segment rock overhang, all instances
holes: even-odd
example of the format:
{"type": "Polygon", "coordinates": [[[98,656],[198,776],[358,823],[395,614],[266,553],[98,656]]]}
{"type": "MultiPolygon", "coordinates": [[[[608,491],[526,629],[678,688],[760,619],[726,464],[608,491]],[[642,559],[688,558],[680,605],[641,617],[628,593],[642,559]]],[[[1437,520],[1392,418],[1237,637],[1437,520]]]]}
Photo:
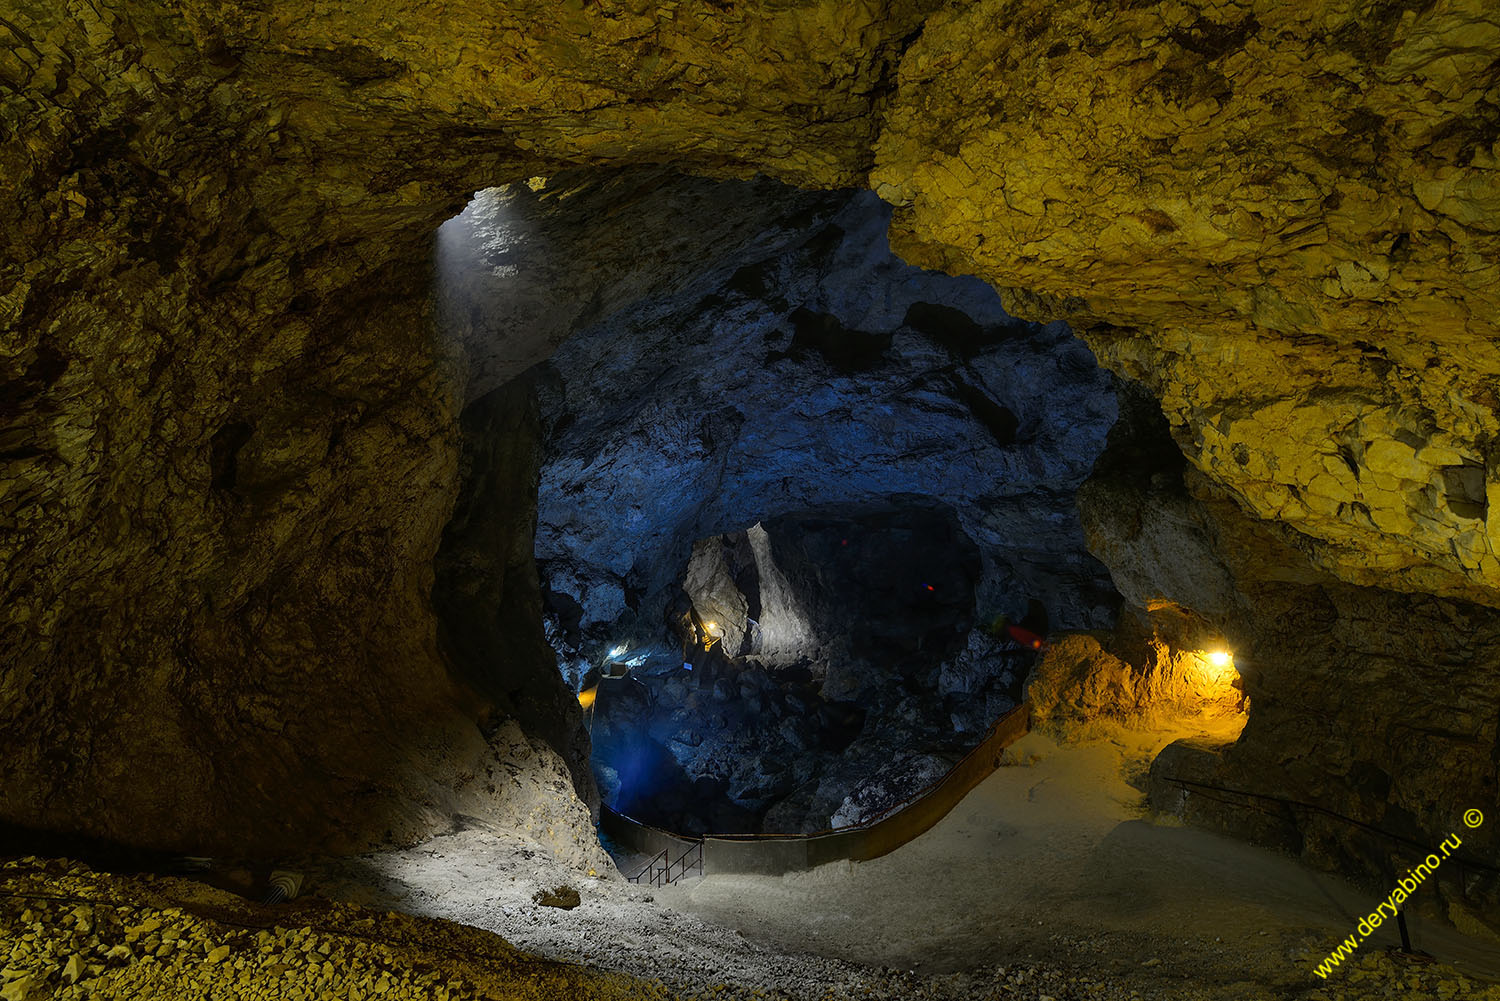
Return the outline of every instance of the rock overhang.
{"type": "MultiPolygon", "coordinates": [[[[1495,433],[1493,260],[1494,14],[1477,0],[1428,7],[1333,5],[1325,14],[1265,0],[1196,12],[1165,2],[1119,10],[996,0],[939,12],[928,3],[677,9],[671,18],[626,7],[506,6],[437,21],[412,5],[325,5],[314,17],[284,9],[17,6],[6,51],[8,140],[0,185],[15,208],[5,258],[6,379],[28,418],[5,451],[8,679],[19,758],[7,814],[157,841],[174,838],[164,791],[122,789],[85,757],[61,705],[114,705],[98,756],[193,761],[188,721],[232,718],[242,762],[296,760],[273,726],[281,719],[325,774],[373,775],[381,768],[333,747],[380,731],[384,710],[348,696],[362,685],[409,694],[418,718],[446,683],[428,605],[429,565],[459,480],[457,414],[466,363],[450,345],[431,345],[419,301],[430,234],[474,189],[576,166],[670,160],[699,173],[742,176],[760,169],[808,187],[866,182],[900,205],[894,240],[906,257],[1002,286],[1019,315],[1069,317],[1109,368],[1147,384],[1170,417],[1177,442],[1231,507],[1273,528],[1307,562],[1350,585],[1494,604],[1490,443],[1495,433]],[[228,432],[272,415],[246,439],[260,502],[225,525],[228,432]],[[303,708],[323,698],[354,726],[321,735],[303,708]],[[94,689],[70,687],[80,662],[100,665],[94,689]],[[108,693],[136,686],[141,706],[108,693]]],[[[326,817],[294,805],[279,832],[263,829],[274,786],[292,772],[248,770],[244,803],[215,794],[213,768],[184,767],[180,801],[205,807],[190,838],[237,826],[265,845],[328,829],[326,817]]],[[[1493,662],[1484,644],[1445,652],[1481,672],[1493,662]]],[[[396,807],[404,837],[432,821],[396,807]]]]}

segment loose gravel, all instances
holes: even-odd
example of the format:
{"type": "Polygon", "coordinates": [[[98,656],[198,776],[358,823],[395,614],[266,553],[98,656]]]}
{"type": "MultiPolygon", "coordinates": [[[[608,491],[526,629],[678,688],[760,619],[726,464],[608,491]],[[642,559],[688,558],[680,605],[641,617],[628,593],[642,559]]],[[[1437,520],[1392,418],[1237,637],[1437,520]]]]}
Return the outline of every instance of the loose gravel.
{"type": "MultiPolygon", "coordinates": [[[[264,906],[186,879],[108,875],[65,860],[25,858],[0,865],[0,1001],[203,999],[214,1001],[527,1001],[533,999],[732,1001],[1181,1001],[1214,998],[1281,998],[1289,995],[1246,985],[1171,982],[1158,977],[1159,964],[1147,961],[1129,975],[1103,978],[1036,964],[997,965],[939,977],[779,952],[747,942],[738,933],[660,908],[648,894],[617,879],[579,880],[581,905],[568,910],[527,901],[499,905],[515,939],[543,952],[580,954],[595,960],[588,966],[553,961],[519,951],[495,934],[461,924],[311,898],[264,906]],[[635,978],[599,968],[656,969],[662,976],[635,978]],[[641,923],[602,924],[605,915],[616,921],[633,909],[641,923]]],[[[1393,999],[1500,1001],[1500,987],[1473,982],[1439,965],[1415,965],[1377,951],[1346,967],[1338,983],[1296,993],[1309,1001],[1371,1001],[1393,999]]]]}

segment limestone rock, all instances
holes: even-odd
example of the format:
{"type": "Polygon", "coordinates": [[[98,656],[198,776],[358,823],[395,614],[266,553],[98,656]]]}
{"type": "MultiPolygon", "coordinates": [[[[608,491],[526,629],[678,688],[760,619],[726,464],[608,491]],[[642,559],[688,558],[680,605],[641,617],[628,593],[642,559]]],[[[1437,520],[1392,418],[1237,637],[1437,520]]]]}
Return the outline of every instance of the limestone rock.
{"type": "Polygon", "coordinates": [[[1146,728],[1207,712],[1230,713],[1239,710],[1239,692],[1224,679],[1204,669],[1199,651],[1180,640],[1174,644],[1162,635],[1152,635],[1140,645],[1143,657],[1124,660],[1101,645],[1099,638],[1084,633],[1055,637],[1039,660],[1028,681],[1027,691],[1034,725],[1068,731],[1087,731],[1090,724],[1107,720],[1146,728]]]}
{"type": "MultiPolygon", "coordinates": [[[[1307,541],[1284,525],[1255,519],[1170,451],[1164,420],[1127,405],[1130,420],[1117,427],[1078,503],[1091,546],[1123,568],[1120,585],[1146,616],[1150,607],[1179,604],[1226,640],[1249,702],[1245,731],[1229,746],[1172,745],[1153,764],[1153,806],[1197,823],[1276,845],[1326,867],[1358,872],[1380,885],[1392,884],[1413,862],[1400,842],[1372,833],[1371,828],[1418,843],[1435,844],[1454,831],[1471,804],[1492,804],[1497,795],[1494,765],[1500,718],[1500,612],[1486,606],[1343,583],[1318,567],[1307,541]],[[1166,781],[1170,776],[1306,805],[1260,809],[1265,800],[1217,793],[1195,795],[1166,781]],[[1184,574],[1182,561],[1151,559],[1152,553],[1190,553],[1199,570],[1184,574]]],[[[1032,693],[1045,706],[1060,706],[1076,719],[1073,706],[1138,705],[1139,688],[1109,684],[1131,671],[1089,650],[1067,660],[1077,668],[1032,693]]],[[[1500,880],[1471,872],[1465,885],[1440,886],[1438,898],[1481,900],[1487,913],[1500,902],[1500,880]]],[[[1464,854],[1481,862],[1495,855],[1493,832],[1464,832],[1464,854]]],[[[1149,661],[1141,646],[1112,637],[1131,665],[1149,661]]],[[[1163,652],[1193,647],[1191,636],[1166,641],[1163,652]]],[[[1059,675],[1051,653],[1038,675],[1059,675]]],[[[1060,641],[1054,650],[1067,654],[1073,644],[1060,641]]]]}
{"type": "MultiPolygon", "coordinates": [[[[695,542],[789,512],[841,505],[879,505],[901,495],[942,498],[984,555],[978,594],[986,612],[1019,611],[1035,596],[1065,628],[1104,625],[1111,620],[1113,597],[1097,564],[1083,550],[1068,497],[1083,480],[1116,413],[1108,380],[1065,329],[1015,324],[984,285],[913,269],[889,255],[882,242],[888,210],[867,195],[841,199],[835,212],[805,220],[797,238],[783,222],[780,253],[738,257],[727,275],[715,266],[681,295],[628,309],[574,335],[542,369],[542,410],[549,432],[542,474],[537,551],[548,589],[576,604],[577,627],[605,650],[624,640],[650,642],[658,631],[662,590],[677,583],[695,542]],[[628,633],[628,610],[647,624],[639,637],[628,633]]],[[[666,189],[652,201],[666,211],[681,201],[666,189]]],[[[603,209],[591,196],[574,202],[581,214],[603,209]]],[[[737,625],[728,646],[739,649],[743,627],[737,625]]]]}
{"type": "Polygon", "coordinates": [[[581,898],[579,893],[575,888],[563,885],[550,890],[539,890],[532,899],[541,906],[564,909],[571,909],[580,905],[581,898]]]}
{"type": "Polygon", "coordinates": [[[1067,316],[1110,369],[1148,385],[1161,401],[1183,451],[1249,514],[1290,524],[1307,538],[1314,563],[1346,581],[1500,603],[1500,565],[1489,500],[1498,472],[1486,444],[1500,431],[1494,383],[1500,372],[1500,236],[1485,213],[1500,187],[1493,121],[1500,15],[1486,0],[1459,0],[1420,8],[1250,0],[1201,9],[1174,3],[1056,5],[1035,0],[987,0],[934,13],[901,63],[897,96],[879,141],[872,184],[899,208],[892,243],[909,261],[985,278],[1009,293],[1019,316],[1067,316]]]}
{"type": "Polygon", "coordinates": [[[576,697],[561,682],[554,655],[542,631],[542,599],[533,555],[540,431],[531,384],[521,379],[488,393],[465,409],[462,420],[461,491],[434,562],[433,608],[438,617],[442,647],[453,672],[489,701],[492,726],[509,719],[519,720],[567,765],[576,791],[591,810],[598,805],[589,763],[589,743],[576,697]]]}
{"type": "Polygon", "coordinates": [[[942,779],[956,762],[953,758],[929,754],[904,756],[890,762],[858,784],[831,815],[829,825],[833,829],[872,823],[942,779]]]}
{"type": "Polygon", "coordinates": [[[454,781],[495,763],[477,726],[485,701],[447,673],[429,605],[431,562],[458,485],[458,416],[466,370],[484,377],[501,348],[467,362],[457,341],[435,336],[427,300],[433,233],[475,190],[574,164],[661,162],[737,177],[764,170],[811,185],[853,183],[868,164],[881,85],[924,10],[915,2],[735,9],[478,3],[443,11],[399,0],[260,12],[222,4],[69,6],[24,0],[9,6],[0,54],[0,368],[5,426],[0,442],[0,649],[0,740],[0,813],[12,822],[200,851],[269,851],[409,840],[446,826],[453,811],[504,813],[454,799],[454,781]]]}
{"type": "MultiPolygon", "coordinates": [[[[882,245],[888,210],[869,195],[807,196],[760,186],[756,204],[742,204],[742,187],[683,180],[643,195],[628,208],[631,218],[673,216],[691,231],[747,233],[706,250],[691,278],[670,273],[689,264],[674,251],[645,263],[618,262],[674,294],[623,307],[574,335],[540,370],[537,380],[547,437],[541,479],[537,549],[559,657],[577,683],[605,658],[632,677],[599,688],[593,734],[607,803],[669,828],[709,820],[712,831],[754,830],[763,812],[781,830],[821,830],[861,784],[874,782],[893,803],[920,788],[873,774],[892,760],[960,753],[1017,698],[1018,658],[970,630],[1002,610],[1016,618],[1035,600],[1063,627],[1110,623],[1114,597],[1083,545],[1068,496],[1088,472],[1114,414],[1109,383],[1066,330],[1011,322],[989,288],[904,266],[882,245]],[[692,611],[715,645],[712,659],[690,649],[704,638],[672,635],[667,624],[692,611]],[[714,212],[700,227],[687,212],[714,212]],[[936,699],[923,691],[941,673],[936,699]]],[[[587,221],[611,210],[614,185],[578,185],[552,209],[587,221]]],[[[486,314],[503,289],[475,284],[465,313],[486,314]]],[[[514,250],[522,261],[531,238],[520,232],[514,250]]],[[[571,280],[556,311],[568,312],[571,280]]]]}
{"type": "MultiPolygon", "coordinates": [[[[1003,286],[1016,315],[1071,318],[1104,364],[1151,390],[1198,477],[1100,490],[1091,535],[1130,596],[1160,596],[1227,620],[1256,706],[1244,738],[1224,755],[1226,771],[1410,833],[1446,830],[1458,799],[1495,803],[1497,599],[1495,438],[1500,424],[1495,134],[1497,13],[1487,0],[1410,4],[1245,0],[1206,6],[1019,1],[666,5],[384,0],[294,5],[10,2],[0,48],[0,666],[0,813],[7,821],[180,849],[262,852],[410,840],[447,826],[456,811],[521,823],[488,777],[523,759],[515,805],[556,794],[586,835],[561,758],[497,721],[496,705],[447,664],[433,608],[433,559],[460,491],[461,409],[560,336],[561,322],[496,346],[482,317],[438,335],[427,300],[435,230],[478,190],[580,167],[663,164],[720,178],[766,173],[811,188],[865,183],[897,206],[894,246],[908,260],[1003,286]],[[1150,502],[1101,510],[1136,488],[1174,496],[1160,521],[1131,522],[1150,502]]],[[[1017,387],[992,368],[968,385],[1015,413],[1017,387]]],[[[461,586],[503,588],[515,538],[461,586]]],[[[901,318],[877,322],[828,300],[843,330],[893,334],[901,318]]],[[[1308,822],[1308,850],[1353,864],[1332,829],[1308,822]]],[[[951,422],[985,451],[984,470],[1012,472],[968,419],[951,422]]],[[[834,414],[816,394],[798,404],[808,421],[834,414]]],[[[699,424],[660,422],[687,443],[699,424]]],[[[1070,588],[1098,570],[1072,565],[1070,588]]]]}

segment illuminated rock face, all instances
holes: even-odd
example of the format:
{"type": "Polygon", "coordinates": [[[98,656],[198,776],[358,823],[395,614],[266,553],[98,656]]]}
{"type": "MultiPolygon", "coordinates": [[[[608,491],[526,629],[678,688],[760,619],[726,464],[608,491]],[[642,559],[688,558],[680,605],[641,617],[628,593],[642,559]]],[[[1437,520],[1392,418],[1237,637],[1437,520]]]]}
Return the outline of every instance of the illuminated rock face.
{"type": "MultiPolygon", "coordinates": [[[[671,12],[566,4],[335,3],[317,8],[137,3],[83,8],[25,0],[8,5],[0,46],[0,384],[0,514],[0,744],[0,817],[34,826],[87,831],[137,843],[236,853],[407,840],[447,826],[455,811],[509,825],[530,825],[529,792],[508,803],[487,769],[507,770],[485,736],[505,713],[449,673],[430,606],[434,557],[459,486],[459,405],[496,360],[433,334],[427,305],[433,232],[479,188],[546,173],[559,164],[661,162],[721,175],[767,171],[810,186],[860,180],[877,126],[872,111],[902,43],[923,13],[917,4],[817,4],[732,12],[704,3],[671,12]]],[[[551,788],[546,767],[520,764],[529,789],[551,788]]],[[[588,832],[562,798],[556,829],[588,832]]],[[[540,665],[514,658],[494,670],[531,678],[540,665]]]]}
{"type": "Polygon", "coordinates": [[[851,796],[870,814],[904,800],[944,773],[998,715],[1012,706],[1030,655],[988,649],[967,693],[946,686],[945,666],[969,644],[980,563],[978,549],[959,527],[953,509],[929,499],[906,498],[879,505],[839,505],[768,519],[748,530],[699,540],[683,584],[685,599],[712,625],[709,646],[681,641],[661,624],[658,643],[629,648],[630,676],[602,684],[593,722],[594,758],[607,803],[647,823],[682,832],[815,832],[858,818],[860,811],[835,818],[851,796]],[[954,718],[970,710],[979,718],[977,727],[954,718]]]}
{"type": "Polygon", "coordinates": [[[408,838],[443,827],[454,809],[514,823],[493,793],[453,791],[495,754],[477,724],[486,702],[448,672],[432,610],[433,560],[460,487],[460,408],[484,379],[530,354],[473,355],[473,342],[432,336],[427,305],[433,232],[478,189],[574,166],[662,164],[716,176],[768,174],[813,188],[868,183],[899,206],[895,248],[912,262],[979,276],[1009,290],[1014,313],[1070,317],[1104,364],[1147,385],[1168,413],[1176,439],[1253,557],[1275,567],[1258,614],[1308,611],[1309,564],[1328,572],[1323,592],[1379,612],[1342,631],[1308,618],[1321,658],[1288,636],[1237,754],[1246,762],[1326,743],[1330,759],[1277,774],[1304,798],[1332,782],[1347,743],[1399,784],[1430,774],[1425,824],[1454,791],[1484,791],[1496,745],[1483,683],[1497,664],[1480,607],[1497,604],[1492,526],[1496,419],[1495,11],[1483,0],[1414,4],[1240,2],[1201,16],[1185,5],[986,0],[933,14],[937,4],[678,5],[336,2],[316,6],[19,2],[8,5],[0,66],[0,589],[0,814],[11,820],[156,844],[235,852],[408,838]],[[1457,701],[1468,751],[1460,769],[1421,771],[1413,759],[1457,701]],[[1391,698],[1356,699],[1371,643],[1421,670],[1391,698]]]}
{"type": "MultiPolygon", "coordinates": [[[[550,590],[577,603],[591,654],[627,639],[652,641],[697,540],[802,510],[878,504],[903,496],[931,499],[950,507],[984,556],[976,593],[981,612],[1021,615],[1031,597],[1048,606],[1056,628],[1103,628],[1112,622],[1114,596],[1101,566],[1086,554],[1071,503],[1116,416],[1110,380],[1065,327],[1016,323],[986,285],[906,266],[883,246],[887,209],[865,193],[830,203],[801,230],[781,223],[781,252],[765,255],[766,238],[715,265],[676,296],[648,301],[577,333],[537,373],[548,437],[541,486],[537,555],[550,590]],[[645,623],[638,637],[623,620],[631,610],[645,623]]],[[[572,200],[584,218],[603,208],[592,192],[572,200]]],[[[665,189],[657,198],[665,209],[679,202],[665,189]]],[[[720,215],[741,211],[727,202],[720,215]]]]}
{"type": "Polygon", "coordinates": [[[1499,428],[1500,177],[1494,120],[1500,13],[1486,0],[1417,4],[1242,2],[1200,12],[1180,3],[1131,5],[988,0],[935,14],[901,63],[898,94],[877,147],[873,186],[898,206],[892,243],[911,262],[984,277],[1010,294],[1017,315],[1066,315],[1109,368],[1147,384],[1160,400],[1184,452],[1250,514],[1290,525],[1307,538],[1313,560],[1349,583],[1387,585],[1500,604],[1500,517],[1488,503],[1500,477],[1489,448],[1499,428]],[[966,81],[988,80],[979,101],[966,81]]]}
{"type": "MultiPolygon", "coordinates": [[[[1111,381],[1064,326],[1015,323],[986,285],[907,266],[885,248],[888,209],[868,192],[820,198],[816,212],[784,212],[761,238],[716,246],[673,296],[651,297],[573,335],[536,374],[548,433],[541,476],[537,558],[560,627],[553,636],[569,678],[579,679],[610,650],[625,645],[633,681],[602,688],[592,731],[606,801],[651,823],[685,831],[815,831],[865,815],[917,792],[1014,704],[1029,656],[1003,652],[973,628],[1003,613],[1018,620],[1035,601],[1056,628],[1108,628],[1117,602],[1103,567],[1087,555],[1072,503],[1116,416],[1111,381]],[[734,663],[685,673],[676,624],[688,601],[734,663]]],[[[761,185],[757,202],[740,202],[741,185],[667,184],[647,200],[689,234],[736,227],[731,219],[772,219],[769,204],[803,207],[806,197],[761,185]]],[[[607,186],[558,199],[558,211],[589,221],[610,209],[607,186]]]]}
{"type": "MultiPolygon", "coordinates": [[[[1346,584],[1308,562],[1302,538],[1287,526],[1250,519],[1220,488],[1185,463],[1170,440],[1165,422],[1138,390],[1121,393],[1122,418],[1090,480],[1079,492],[1079,506],[1091,549],[1111,566],[1117,585],[1143,621],[1145,602],[1173,602],[1192,610],[1203,631],[1226,638],[1251,705],[1245,730],[1237,742],[1211,750],[1175,744],[1153,764],[1152,805],[1222,831],[1275,844],[1325,866],[1392,883],[1415,861],[1385,838],[1318,810],[1357,820],[1401,838],[1429,844],[1458,829],[1464,809],[1500,798],[1496,768],[1500,755],[1500,614],[1488,607],[1447,598],[1346,584]],[[1319,809],[1287,808],[1233,795],[1183,796],[1173,777],[1311,804],[1319,809]]],[[[1493,916],[1500,905],[1500,880],[1471,873],[1462,886],[1449,882],[1428,902],[1462,919],[1463,908],[1479,906],[1493,916]]],[[[1468,858],[1494,858],[1495,834],[1462,829],[1468,858]]],[[[1043,698],[1088,703],[1048,677],[1043,698]]],[[[1131,698],[1152,709],[1162,693],[1130,691],[1131,698]]]]}

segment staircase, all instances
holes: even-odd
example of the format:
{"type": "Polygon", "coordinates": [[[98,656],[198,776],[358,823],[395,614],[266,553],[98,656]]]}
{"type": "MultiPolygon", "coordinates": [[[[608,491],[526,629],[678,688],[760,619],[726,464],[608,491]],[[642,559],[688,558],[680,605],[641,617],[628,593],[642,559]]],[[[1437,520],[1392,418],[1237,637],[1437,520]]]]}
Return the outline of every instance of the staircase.
{"type": "Polygon", "coordinates": [[[688,872],[695,870],[700,877],[704,873],[703,858],[703,842],[696,841],[674,861],[670,860],[669,852],[666,848],[659,852],[638,871],[626,877],[630,882],[638,884],[647,883],[654,887],[659,887],[684,878],[688,872]]]}

